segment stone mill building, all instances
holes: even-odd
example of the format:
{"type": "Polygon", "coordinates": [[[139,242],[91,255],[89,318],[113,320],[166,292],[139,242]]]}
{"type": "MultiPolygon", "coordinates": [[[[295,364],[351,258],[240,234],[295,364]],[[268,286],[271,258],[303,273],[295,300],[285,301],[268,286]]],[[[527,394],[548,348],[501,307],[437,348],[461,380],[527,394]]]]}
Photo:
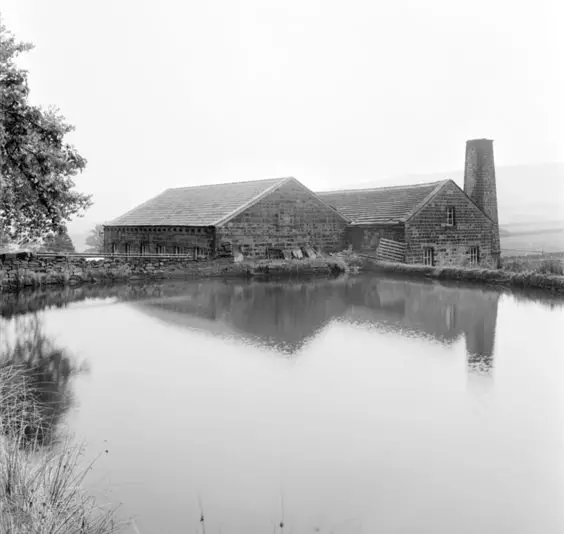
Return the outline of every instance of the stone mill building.
{"type": "Polygon", "coordinates": [[[224,184],[169,189],[106,225],[104,229],[104,252],[132,254],[185,254],[200,258],[235,256],[260,257],[302,256],[316,251],[334,252],[349,248],[384,260],[432,265],[498,265],[500,253],[495,170],[492,141],[486,138],[467,141],[463,190],[451,179],[436,182],[392,187],[319,192],[314,193],[293,177],[224,184]]]}
{"type": "Polygon", "coordinates": [[[370,189],[337,191],[318,193],[321,198],[334,207],[350,220],[346,240],[354,250],[375,254],[384,259],[403,262],[433,265],[498,264],[500,252],[493,142],[485,139],[467,141],[463,191],[454,181],[447,179],[437,182],[403,186],[370,189]]]}
{"type": "Polygon", "coordinates": [[[291,252],[300,256],[302,248],[329,251],[343,250],[348,220],[293,177],[170,189],[125,214],[104,227],[104,252],[134,254],[185,254],[200,258],[235,256],[240,254],[253,257],[282,256],[291,252]]]}

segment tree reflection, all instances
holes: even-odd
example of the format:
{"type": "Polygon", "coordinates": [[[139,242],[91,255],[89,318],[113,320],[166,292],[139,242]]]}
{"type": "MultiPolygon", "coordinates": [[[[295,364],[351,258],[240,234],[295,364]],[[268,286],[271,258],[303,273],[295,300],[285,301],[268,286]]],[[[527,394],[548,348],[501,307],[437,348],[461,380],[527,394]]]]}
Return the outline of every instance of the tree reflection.
{"type": "Polygon", "coordinates": [[[70,379],[74,374],[84,371],[86,367],[78,367],[66,350],[59,347],[44,333],[41,321],[37,314],[32,314],[9,321],[0,321],[0,335],[2,342],[0,349],[0,373],[3,378],[0,395],[0,415],[4,432],[14,432],[25,441],[37,445],[48,445],[54,442],[60,422],[73,403],[70,379]]]}
{"type": "MultiPolygon", "coordinates": [[[[491,373],[494,363],[494,350],[499,297],[508,291],[485,289],[476,285],[466,286],[425,281],[373,276],[357,276],[328,279],[261,282],[234,280],[167,281],[114,286],[87,286],[4,295],[0,303],[0,315],[4,317],[18,317],[54,306],[64,307],[73,302],[88,300],[113,298],[125,302],[160,320],[180,326],[205,330],[217,334],[237,336],[288,355],[295,354],[327,325],[335,320],[359,324],[407,335],[436,340],[446,345],[465,339],[468,369],[472,373],[491,373]]],[[[537,302],[547,307],[562,307],[564,300],[544,293],[518,291],[510,293],[514,298],[537,302]]]]}
{"type": "Polygon", "coordinates": [[[143,299],[159,297],[162,292],[162,285],[152,283],[150,284],[136,284],[107,286],[101,285],[93,286],[68,287],[27,290],[15,293],[5,293],[0,300],[0,317],[9,318],[32,313],[36,313],[51,308],[64,308],[73,303],[89,300],[96,300],[112,298],[125,301],[132,301],[143,299]]]}

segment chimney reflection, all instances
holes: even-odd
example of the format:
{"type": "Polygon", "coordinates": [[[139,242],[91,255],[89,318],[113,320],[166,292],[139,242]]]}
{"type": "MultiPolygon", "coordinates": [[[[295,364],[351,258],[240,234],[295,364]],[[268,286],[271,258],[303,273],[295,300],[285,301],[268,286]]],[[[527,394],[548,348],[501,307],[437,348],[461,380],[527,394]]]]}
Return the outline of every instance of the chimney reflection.
{"type": "Polygon", "coordinates": [[[229,333],[288,354],[296,353],[326,325],[336,319],[352,323],[376,326],[410,336],[430,337],[448,345],[464,337],[467,351],[467,364],[469,373],[490,374],[494,363],[494,347],[499,293],[489,290],[442,285],[435,283],[371,277],[352,277],[342,279],[272,283],[231,283],[213,282],[202,284],[164,286],[160,298],[137,302],[135,306],[154,316],[171,323],[229,333]]]}
{"type": "Polygon", "coordinates": [[[475,310],[474,317],[469,319],[469,324],[465,333],[468,371],[471,373],[482,375],[491,375],[493,366],[497,316],[499,296],[496,293],[494,299],[492,295],[485,295],[481,306],[475,310]]]}
{"type": "MultiPolygon", "coordinates": [[[[385,323],[386,328],[395,327],[402,333],[431,337],[447,345],[463,337],[465,341],[468,373],[491,374],[494,362],[495,333],[498,309],[499,293],[490,290],[472,289],[429,283],[397,280],[381,279],[371,283],[371,292],[376,291],[380,297],[369,302],[364,298],[364,303],[371,311],[360,313],[357,308],[354,313],[349,313],[348,319],[355,322],[385,323]],[[382,306],[373,306],[378,301],[382,306]]],[[[369,293],[363,290],[364,296],[369,293]]]]}

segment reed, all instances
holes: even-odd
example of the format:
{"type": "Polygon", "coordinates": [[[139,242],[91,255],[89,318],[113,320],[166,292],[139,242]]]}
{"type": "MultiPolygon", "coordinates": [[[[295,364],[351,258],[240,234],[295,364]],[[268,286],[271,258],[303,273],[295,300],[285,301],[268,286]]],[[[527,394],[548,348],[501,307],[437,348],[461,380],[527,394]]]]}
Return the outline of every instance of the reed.
{"type": "Polygon", "coordinates": [[[37,396],[33,391],[27,373],[18,366],[0,366],[0,532],[7,534],[108,534],[120,531],[122,526],[116,519],[115,510],[101,507],[82,488],[83,481],[93,464],[83,466],[82,459],[84,449],[68,438],[46,446],[44,442],[44,427],[52,423],[45,419],[45,410],[38,403],[37,396]]]}
{"type": "Polygon", "coordinates": [[[553,257],[534,257],[520,256],[522,257],[502,258],[502,269],[507,271],[519,273],[527,272],[532,273],[555,275],[561,276],[564,275],[564,263],[561,258],[553,257]]]}

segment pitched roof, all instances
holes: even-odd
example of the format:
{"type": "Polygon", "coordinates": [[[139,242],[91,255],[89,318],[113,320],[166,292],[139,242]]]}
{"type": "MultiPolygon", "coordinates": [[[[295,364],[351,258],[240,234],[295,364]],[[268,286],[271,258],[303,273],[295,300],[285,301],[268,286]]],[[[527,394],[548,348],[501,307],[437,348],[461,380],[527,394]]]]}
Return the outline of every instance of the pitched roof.
{"type": "Polygon", "coordinates": [[[172,226],[218,226],[245,209],[292,178],[286,177],[260,180],[167,189],[162,193],[140,205],[107,224],[107,226],[157,226],[161,225],[172,226]]]}
{"type": "Polygon", "coordinates": [[[315,193],[324,201],[338,210],[354,224],[379,224],[404,222],[437,191],[449,180],[405,186],[386,187],[369,189],[347,190],[321,192],[315,193]]]}

